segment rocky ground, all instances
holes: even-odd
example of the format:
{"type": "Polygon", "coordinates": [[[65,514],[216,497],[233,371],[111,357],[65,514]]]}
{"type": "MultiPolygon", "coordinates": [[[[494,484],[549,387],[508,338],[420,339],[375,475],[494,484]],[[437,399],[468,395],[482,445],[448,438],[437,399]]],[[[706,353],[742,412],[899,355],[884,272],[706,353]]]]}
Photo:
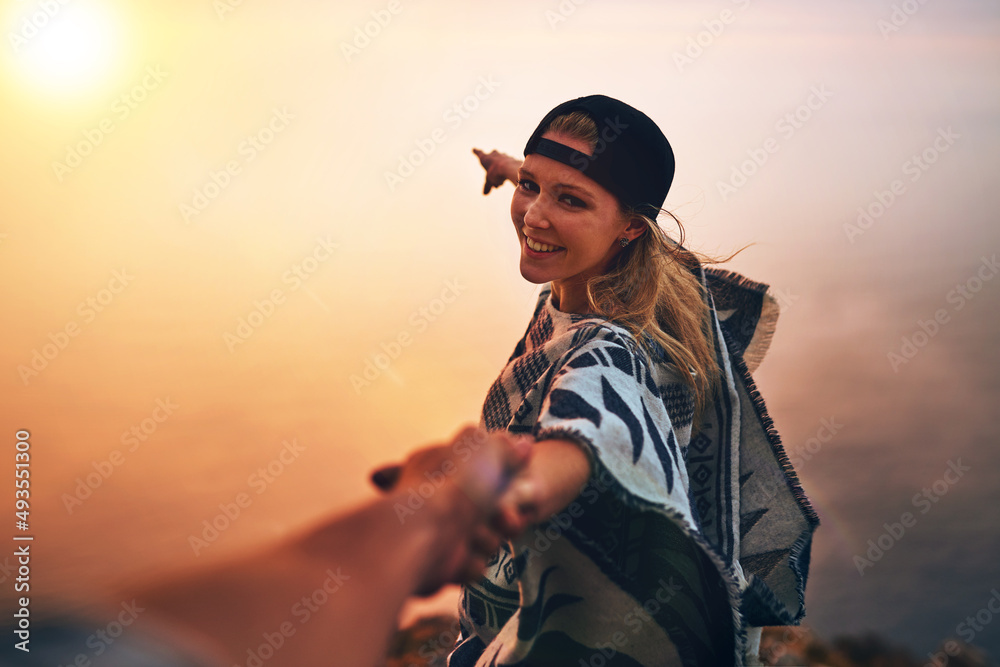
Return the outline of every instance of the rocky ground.
{"type": "MultiPolygon", "coordinates": [[[[761,643],[761,657],[764,665],[788,667],[993,667],[997,664],[988,659],[980,650],[956,640],[946,641],[933,654],[919,657],[902,648],[892,645],[877,635],[839,637],[829,641],[816,637],[808,627],[765,627],[761,643]]],[[[396,635],[387,658],[387,667],[445,667],[445,658],[458,633],[457,619],[446,616],[433,616],[420,619],[396,635]]]]}

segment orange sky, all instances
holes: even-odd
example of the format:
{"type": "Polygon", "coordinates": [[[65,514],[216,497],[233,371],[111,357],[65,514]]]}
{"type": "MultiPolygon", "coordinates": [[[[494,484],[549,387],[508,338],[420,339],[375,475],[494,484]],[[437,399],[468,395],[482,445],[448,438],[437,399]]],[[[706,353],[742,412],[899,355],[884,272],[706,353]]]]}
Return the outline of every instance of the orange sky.
{"type": "MultiPolygon", "coordinates": [[[[538,289],[520,279],[508,209],[510,186],[486,198],[472,146],[518,154],[537,121],[557,102],[598,91],[621,98],[653,116],[674,146],[679,168],[666,205],[684,219],[690,246],[719,255],[753,242],[729,267],[776,288],[785,311],[758,381],[786,443],[800,448],[831,415],[845,422],[844,431],[800,471],[825,521],[814,550],[815,617],[822,628],[856,630],[869,624],[914,643],[903,579],[883,568],[857,581],[864,598],[846,599],[834,581],[857,576],[850,558],[956,455],[984,466],[928,519],[896,566],[910,575],[942,567],[932,545],[966,516],[951,543],[998,532],[963,512],[997,497],[985,467],[996,458],[996,315],[1000,281],[985,280],[973,298],[949,299],[1000,247],[995,216],[998,142],[998,11],[991,3],[928,4],[887,33],[893,3],[848,3],[815,11],[790,3],[421,3],[318,3],[169,3],[75,0],[31,33],[39,2],[8,3],[0,15],[5,41],[0,72],[0,298],[5,316],[0,354],[3,438],[31,429],[40,598],[83,598],[108,585],[214,562],[370,496],[368,470],[477,420],[484,394],[523,332],[538,289]],[[255,500],[243,517],[196,557],[188,538],[238,493],[250,489],[255,500]],[[893,369],[887,356],[940,308],[949,320],[913,360],[893,369]],[[305,447],[258,495],[254,474],[277,457],[286,441],[305,447]],[[113,458],[120,463],[89,497],[66,506],[79,481],[113,458]],[[857,209],[877,211],[895,187],[891,205],[860,228],[857,209]],[[394,356],[385,369],[365,368],[384,350],[394,356]],[[872,605],[888,594],[893,613],[872,605]]],[[[983,591],[963,578],[953,606],[918,616],[928,643],[944,637],[983,591]]]]}

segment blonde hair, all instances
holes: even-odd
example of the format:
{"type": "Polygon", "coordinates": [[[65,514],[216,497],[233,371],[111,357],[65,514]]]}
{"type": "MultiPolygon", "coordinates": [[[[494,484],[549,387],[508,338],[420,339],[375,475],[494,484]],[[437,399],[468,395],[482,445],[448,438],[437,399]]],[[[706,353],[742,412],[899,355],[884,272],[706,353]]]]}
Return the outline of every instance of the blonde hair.
{"type": "MultiPolygon", "coordinates": [[[[654,341],[678,368],[681,378],[692,390],[695,408],[693,430],[697,432],[701,414],[718,384],[720,372],[714,350],[714,334],[705,294],[697,272],[700,264],[717,263],[733,258],[714,259],[683,248],[684,230],[680,222],[670,211],[663,211],[677,223],[679,234],[678,241],[672,240],[655,220],[622,206],[621,213],[626,219],[638,217],[646,223],[646,231],[619,252],[616,261],[606,273],[588,278],[585,293],[592,312],[603,316],[627,329],[654,360],[660,355],[654,341]]],[[[556,117],[546,130],[567,135],[589,144],[592,153],[598,142],[598,128],[584,113],[573,112],[556,117]]]]}

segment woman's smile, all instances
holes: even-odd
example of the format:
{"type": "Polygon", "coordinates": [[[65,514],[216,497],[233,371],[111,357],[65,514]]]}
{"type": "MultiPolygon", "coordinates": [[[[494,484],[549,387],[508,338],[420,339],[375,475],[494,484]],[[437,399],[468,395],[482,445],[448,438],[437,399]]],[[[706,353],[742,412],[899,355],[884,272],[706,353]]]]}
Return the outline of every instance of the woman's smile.
{"type": "Polygon", "coordinates": [[[566,249],[564,247],[543,243],[526,235],[524,236],[525,241],[524,245],[525,251],[530,257],[548,257],[566,249]]]}

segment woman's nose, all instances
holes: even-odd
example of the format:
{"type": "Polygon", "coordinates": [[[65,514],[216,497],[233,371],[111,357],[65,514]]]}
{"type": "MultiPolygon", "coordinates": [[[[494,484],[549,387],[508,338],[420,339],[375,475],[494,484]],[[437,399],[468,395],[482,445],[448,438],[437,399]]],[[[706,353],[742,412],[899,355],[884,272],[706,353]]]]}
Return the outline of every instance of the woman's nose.
{"type": "Polygon", "coordinates": [[[529,205],[525,211],[524,220],[525,224],[530,227],[543,228],[549,226],[546,207],[542,202],[542,197],[536,197],[529,205]]]}

